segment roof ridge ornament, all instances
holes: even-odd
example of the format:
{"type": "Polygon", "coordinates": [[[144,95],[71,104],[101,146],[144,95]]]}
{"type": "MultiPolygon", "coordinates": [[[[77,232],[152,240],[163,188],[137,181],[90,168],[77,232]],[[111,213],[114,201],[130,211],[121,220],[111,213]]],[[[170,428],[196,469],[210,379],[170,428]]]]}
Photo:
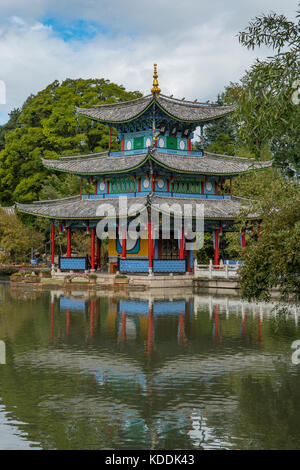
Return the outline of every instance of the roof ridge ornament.
{"type": "Polygon", "coordinates": [[[161,91],[158,85],[159,85],[158,82],[157,65],[155,62],[154,66],[153,83],[153,88],[152,86],[151,92],[156,95],[157,98],[161,91]]]}

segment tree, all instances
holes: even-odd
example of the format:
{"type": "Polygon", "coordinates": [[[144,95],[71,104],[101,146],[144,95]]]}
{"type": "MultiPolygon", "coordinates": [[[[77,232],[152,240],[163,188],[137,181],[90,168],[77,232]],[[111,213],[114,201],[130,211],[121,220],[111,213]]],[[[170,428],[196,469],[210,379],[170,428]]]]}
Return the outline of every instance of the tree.
{"type": "Polygon", "coordinates": [[[235,154],[235,150],[234,141],[228,134],[227,134],[222,133],[218,134],[214,142],[211,143],[207,149],[208,152],[225,155],[233,155],[235,154]]]}
{"type": "MultiPolygon", "coordinates": [[[[193,144],[195,151],[203,148],[210,152],[231,155],[240,154],[241,149],[236,147],[237,123],[231,114],[215,120],[204,126],[203,132],[204,136],[204,143],[200,142],[196,142],[193,144]]],[[[216,104],[221,106],[228,105],[237,105],[239,99],[243,91],[241,85],[237,83],[231,82],[228,86],[226,86],[223,92],[219,93],[216,100],[216,104]]]]}
{"type": "Polygon", "coordinates": [[[21,113],[21,110],[18,108],[14,108],[9,114],[9,121],[5,124],[1,126],[0,127],[0,152],[5,146],[5,135],[10,131],[15,129],[20,126],[18,120],[21,113]]]}
{"type": "Polygon", "coordinates": [[[242,268],[240,282],[243,295],[250,300],[269,300],[271,288],[279,287],[282,298],[286,300],[292,296],[295,300],[300,300],[300,196],[298,188],[285,181],[277,181],[270,192],[266,194],[264,200],[254,203],[251,209],[261,217],[262,221],[260,237],[255,231],[247,238],[247,248],[245,252],[245,263],[242,268]]]}
{"type": "Polygon", "coordinates": [[[283,15],[273,13],[256,17],[245,30],[239,33],[239,40],[242,45],[249,49],[257,47],[266,46],[274,50],[275,55],[264,60],[257,60],[241,81],[244,90],[238,103],[237,118],[239,125],[239,131],[238,136],[243,145],[247,146],[259,160],[263,148],[269,145],[273,153],[275,163],[282,168],[289,174],[293,173],[293,169],[299,170],[300,162],[299,132],[300,128],[299,90],[300,49],[299,20],[295,22],[290,21],[283,15]]]}
{"type": "Polygon", "coordinates": [[[1,248],[0,257],[1,262],[7,261],[12,262],[17,261],[25,261],[29,259],[30,253],[32,247],[39,248],[42,246],[43,235],[35,231],[29,230],[14,213],[9,213],[2,208],[0,208],[0,244],[1,248]]]}
{"type": "MultiPolygon", "coordinates": [[[[96,104],[109,103],[133,99],[142,96],[139,92],[128,92],[122,87],[103,79],[76,80],[68,79],[61,83],[55,81],[35,95],[30,95],[20,110],[15,110],[12,114],[9,123],[0,136],[0,146],[4,134],[5,140],[5,147],[0,153],[0,203],[7,205],[11,204],[15,201],[26,203],[39,199],[44,184],[50,173],[42,164],[41,158],[56,159],[61,156],[104,151],[108,149],[108,127],[100,123],[95,123],[84,117],[78,118],[74,111],[76,107],[84,106],[89,107],[96,104]]],[[[112,149],[118,149],[117,132],[113,129],[112,136],[112,149]]],[[[64,182],[68,176],[62,176],[60,194],[65,195],[64,182]]]]}

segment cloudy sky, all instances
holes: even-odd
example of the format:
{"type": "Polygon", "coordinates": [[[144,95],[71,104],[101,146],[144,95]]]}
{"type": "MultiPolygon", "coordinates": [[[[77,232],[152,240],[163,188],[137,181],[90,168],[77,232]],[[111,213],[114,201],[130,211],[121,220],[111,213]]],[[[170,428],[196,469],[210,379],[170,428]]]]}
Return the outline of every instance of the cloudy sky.
{"type": "Polygon", "coordinates": [[[248,51],[239,45],[236,35],[248,25],[249,21],[259,14],[275,11],[294,20],[297,8],[297,0],[212,0],[185,0],[181,2],[170,0],[0,0],[0,81],[6,85],[6,104],[1,104],[1,89],[0,94],[0,124],[6,122],[8,112],[15,107],[21,106],[29,94],[37,92],[56,79],[75,78],[105,78],[124,86],[129,90],[139,90],[148,95],[152,85],[153,63],[158,62],[159,83],[163,93],[186,99],[211,100],[231,81],[238,81],[257,56],[263,57],[267,51],[248,51]]]}

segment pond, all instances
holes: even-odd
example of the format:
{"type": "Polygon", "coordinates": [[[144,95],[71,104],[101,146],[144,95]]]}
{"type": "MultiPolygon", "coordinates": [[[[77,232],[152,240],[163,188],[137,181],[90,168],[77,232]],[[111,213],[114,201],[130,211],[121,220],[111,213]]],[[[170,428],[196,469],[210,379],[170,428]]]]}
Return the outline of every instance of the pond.
{"type": "Polygon", "coordinates": [[[213,295],[185,290],[131,293],[94,293],[77,289],[40,291],[11,286],[1,282],[0,290],[0,449],[296,449],[300,449],[300,365],[291,343],[300,339],[299,311],[292,306],[286,316],[274,313],[272,304],[253,304],[244,302],[236,295],[213,295]]]}

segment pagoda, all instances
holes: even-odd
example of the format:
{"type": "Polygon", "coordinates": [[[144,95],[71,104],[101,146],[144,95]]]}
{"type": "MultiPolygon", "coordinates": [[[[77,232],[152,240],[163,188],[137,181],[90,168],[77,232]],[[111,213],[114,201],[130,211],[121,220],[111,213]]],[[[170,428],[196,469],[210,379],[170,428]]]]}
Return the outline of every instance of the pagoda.
{"type": "MultiPolygon", "coordinates": [[[[75,270],[101,270],[101,240],[108,237],[109,273],[192,273],[196,249],[188,249],[186,228],[181,218],[186,206],[191,208],[192,230],[197,220],[196,206],[203,207],[203,231],[213,233],[214,253],[214,264],[219,265],[219,242],[221,233],[234,230],[234,222],[247,201],[232,194],[232,179],[236,176],[268,167],[272,162],[258,162],[252,159],[212,154],[202,150],[192,150],[192,141],[196,128],[200,127],[202,136],[204,126],[231,113],[234,107],[173,98],[162,94],[158,82],[157,68],[155,63],[152,89],[149,95],[129,101],[95,106],[91,108],[76,108],[77,114],[107,125],[109,129],[109,147],[107,152],[84,155],[62,157],[58,160],[42,159],[45,167],[52,170],[76,175],[81,180],[81,190],[78,196],[55,200],[39,201],[32,204],[17,204],[18,211],[49,219],[51,224],[52,244],[52,269],[57,268],[62,271],[75,270]],[[86,231],[91,235],[90,253],[85,257],[72,257],[72,233],[77,230],[86,231]],[[59,258],[59,265],[55,267],[55,234],[57,230],[67,232],[67,255],[59,258]],[[117,128],[121,151],[111,151],[111,127],[117,128]],[[95,194],[83,194],[83,180],[93,184],[95,194]],[[167,215],[170,219],[169,236],[164,236],[162,218],[167,215]],[[128,228],[135,222],[137,237],[132,237],[128,228]],[[226,180],[230,181],[228,194],[224,194],[223,186],[226,180]],[[153,225],[153,213],[155,213],[157,223],[153,225]],[[126,199],[126,215],[123,207],[126,199]]],[[[242,243],[245,244],[245,235],[242,233],[242,243]]]]}

